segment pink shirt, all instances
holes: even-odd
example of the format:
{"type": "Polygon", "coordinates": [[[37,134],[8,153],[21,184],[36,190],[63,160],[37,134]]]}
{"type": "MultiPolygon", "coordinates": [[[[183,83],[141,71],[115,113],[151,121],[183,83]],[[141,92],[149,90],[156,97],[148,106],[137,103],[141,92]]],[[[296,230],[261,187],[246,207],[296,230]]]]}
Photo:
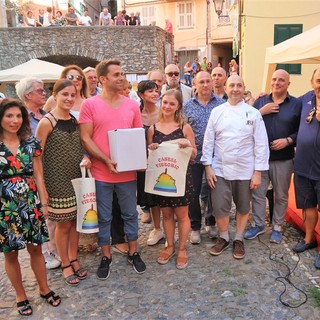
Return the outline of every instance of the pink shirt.
{"type": "MultiPolygon", "coordinates": [[[[102,98],[100,95],[98,95],[85,100],[82,104],[78,124],[93,123],[93,132],[92,139],[100,150],[110,159],[110,151],[109,146],[108,131],[118,129],[139,128],[143,128],[140,110],[137,102],[124,96],[120,106],[115,109],[110,107],[102,98]]],[[[132,181],[136,179],[136,171],[123,172],[116,174],[112,174],[104,163],[92,157],[92,166],[91,171],[94,178],[99,181],[113,183],[132,181]]]]}

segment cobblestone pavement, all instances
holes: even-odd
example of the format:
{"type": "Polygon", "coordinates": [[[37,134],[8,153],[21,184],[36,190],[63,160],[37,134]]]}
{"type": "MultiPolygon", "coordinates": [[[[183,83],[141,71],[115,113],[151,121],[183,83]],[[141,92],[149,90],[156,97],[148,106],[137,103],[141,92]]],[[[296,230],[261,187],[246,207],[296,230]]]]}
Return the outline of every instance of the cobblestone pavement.
{"type": "MultiPolygon", "coordinates": [[[[152,247],[146,245],[147,237],[152,228],[152,224],[140,224],[139,245],[142,257],[147,265],[146,274],[137,275],[124,257],[114,252],[110,278],[105,281],[97,280],[95,273],[101,258],[98,253],[90,253],[80,250],[80,261],[89,269],[89,276],[78,287],[72,288],[65,284],[60,269],[48,271],[49,284],[63,299],[62,304],[57,308],[52,307],[39,297],[34,276],[29,266],[29,260],[25,249],[21,253],[20,258],[23,269],[23,277],[28,297],[33,307],[33,315],[29,319],[133,319],[236,319],[294,319],[319,319],[319,309],[312,306],[311,298],[299,308],[289,308],[280,303],[279,296],[285,287],[275,278],[287,275],[286,263],[292,271],[297,263],[298,257],[291,252],[290,248],[303,235],[288,224],[285,225],[284,238],[280,245],[269,244],[270,229],[258,239],[245,241],[246,255],[243,260],[237,261],[232,256],[230,247],[218,257],[209,256],[208,251],[212,243],[203,230],[201,245],[188,244],[189,266],[184,270],[176,270],[174,258],[166,265],[159,265],[156,261],[158,255],[164,246],[164,242],[152,247]],[[268,247],[271,247],[271,257],[280,262],[271,261],[268,247]]],[[[320,271],[316,270],[313,264],[317,252],[315,249],[300,255],[300,260],[293,274],[290,278],[293,284],[307,293],[309,289],[320,285],[320,271]]],[[[2,255],[0,262],[0,319],[20,319],[15,307],[15,294],[4,271],[2,255]]],[[[303,301],[304,296],[288,284],[287,291],[282,297],[285,302],[296,305],[303,301]]],[[[233,219],[230,233],[232,237],[235,223],[233,219]]]]}

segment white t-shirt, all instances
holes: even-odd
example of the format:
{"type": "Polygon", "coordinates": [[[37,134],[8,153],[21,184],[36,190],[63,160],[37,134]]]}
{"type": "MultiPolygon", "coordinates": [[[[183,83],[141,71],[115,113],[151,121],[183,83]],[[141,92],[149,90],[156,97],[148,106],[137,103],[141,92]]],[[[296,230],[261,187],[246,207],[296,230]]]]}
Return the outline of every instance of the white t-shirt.
{"type": "Polygon", "coordinates": [[[101,12],[100,15],[100,19],[104,20],[103,21],[103,25],[110,25],[111,23],[111,14],[109,13],[106,15],[105,16],[103,12],[101,12]]]}
{"type": "Polygon", "coordinates": [[[79,20],[80,24],[86,26],[90,26],[91,24],[89,22],[93,23],[92,22],[92,20],[90,16],[81,16],[79,20]]]}

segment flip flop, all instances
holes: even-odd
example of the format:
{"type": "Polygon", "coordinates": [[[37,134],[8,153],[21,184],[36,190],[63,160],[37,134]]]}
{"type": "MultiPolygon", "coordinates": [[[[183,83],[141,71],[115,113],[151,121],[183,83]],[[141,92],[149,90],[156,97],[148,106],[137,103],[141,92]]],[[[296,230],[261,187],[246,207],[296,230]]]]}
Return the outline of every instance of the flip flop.
{"type": "Polygon", "coordinates": [[[61,301],[61,299],[59,295],[56,295],[56,293],[52,291],[51,291],[45,295],[40,294],[40,297],[46,299],[47,303],[54,307],[58,307],[60,305],[61,301]],[[56,306],[54,303],[59,300],[59,302],[56,306]]]}
{"type": "Polygon", "coordinates": [[[18,308],[17,310],[20,315],[25,316],[31,316],[33,311],[31,306],[30,305],[28,300],[26,298],[26,300],[18,302],[17,303],[17,308],[18,308]],[[31,310],[31,312],[30,313],[26,313],[24,312],[28,311],[31,310]]]}

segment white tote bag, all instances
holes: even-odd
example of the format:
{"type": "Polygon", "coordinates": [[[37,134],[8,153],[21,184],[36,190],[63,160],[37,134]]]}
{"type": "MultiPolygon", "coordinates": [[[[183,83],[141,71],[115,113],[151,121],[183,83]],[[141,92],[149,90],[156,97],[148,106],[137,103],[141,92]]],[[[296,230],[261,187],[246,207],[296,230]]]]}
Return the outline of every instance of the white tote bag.
{"type": "Polygon", "coordinates": [[[178,144],[181,139],[177,139],[169,141],[162,142],[156,150],[149,150],[148,165],[146,172],[145,185],[145,192],[158,195],[172,197],[180,197],[185,195],[186,174],[189,162],[192,152],[192,147],[180,148],[178,144]]]}
{"type": "Polygon", "coordinates": [[[98,219],[96,199],[96,195],[95,180],[92,176],[90,170],[86,170],[86,167],[81,166],[81,170],[82,176],[81,178],[74,179],[71,181],[76,194],[77,206],[77,222],[76,231],[83,233],[95,233],[99,231],[98,224],[98,219]],[[86,171],[87,171],[89,177],[86,177],[86,171]]]}

